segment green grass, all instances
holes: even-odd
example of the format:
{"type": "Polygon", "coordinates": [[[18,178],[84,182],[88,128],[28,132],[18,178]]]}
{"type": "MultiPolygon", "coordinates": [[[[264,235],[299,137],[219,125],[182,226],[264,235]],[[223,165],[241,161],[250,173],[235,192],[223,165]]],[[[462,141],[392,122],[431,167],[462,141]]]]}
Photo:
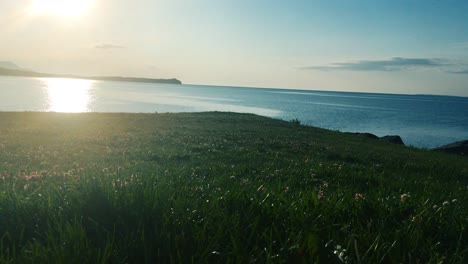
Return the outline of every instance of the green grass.
{"type": "Polygon", "coordinates": [[[465,263],[468,243],[467,235],[468,159],[463,157],[394,145],[361,137],[248,114],[218,113],[180,114],[118,114],[0,113],[0,259],[0,263],[155,263],[159,262],[220,263],[465,263]]]}

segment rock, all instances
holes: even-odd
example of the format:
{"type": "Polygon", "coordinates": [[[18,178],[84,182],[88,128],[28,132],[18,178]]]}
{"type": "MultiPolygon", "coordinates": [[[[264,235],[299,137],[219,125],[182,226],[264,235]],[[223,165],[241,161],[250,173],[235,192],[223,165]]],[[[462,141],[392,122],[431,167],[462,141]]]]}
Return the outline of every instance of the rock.
{"type": "Polygon", "coordinates": [[[389,135],[381,137],[379,137],[373,134],[369,133],[362,133],[356,132],[354,133],[347,133],[350,134],[366,137],[366,138],[378,140],[391,143],[400,145],[404,145],[404,143],[399,135],[389,135]]]}
{"type": "Polygon", "coordinates": [[[401,138],[400,136],[396,135],[389,135],[379,138],[380,141],[383,141],[399,145],[404,145],[404,143],[401,138]]]}
{"type": "Polygon", "coordinates": [[[463,140],[465,141],[459,141],[445,145],[434,148],[431,150],[439,151],[456,154],[463,155],[467,155],[468,153],[468,140],[463,140]]]}
{"type": "Polygon", "coordinates": [[[369,133],[363,133],[355,132],[357,133],[352,133],[350,134],[359,135],[367,138],[374,139],[379,139],[379,137],[373,134],[369,133]]]}

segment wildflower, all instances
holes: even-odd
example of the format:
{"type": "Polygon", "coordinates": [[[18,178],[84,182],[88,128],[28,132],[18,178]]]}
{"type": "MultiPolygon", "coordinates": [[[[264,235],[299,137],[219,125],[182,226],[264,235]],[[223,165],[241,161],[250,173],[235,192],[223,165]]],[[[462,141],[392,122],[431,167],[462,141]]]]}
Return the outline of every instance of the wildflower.
{"type": "Polygon", "coordinates": [[[402,194],[400,197],[401,202],[406,202],[411,196],[408,194],[402,194]]]}
{"type": "Polygon", "coordinates": [[[364,195],[360,193],[356,193],[354,197],[354,198],[356,201],[360,200],[364,200],[365,199],[364,195]]]}
{"type": "Polygon", "coordinates": [[[444,201],[442,205],[444,206],[448,206],[449,204],[449,202],[448,201],[444,201]]]}
{"type": "Polygon", "coordinates": [[[318,200],[321,200],[325,198],[325,194],[323,190],[319,190],[319,191],[317,195],[318,200]]]}
{"type": "Polygon", "coordinates": [[[319,187],[319,190],[317,194],[317,198],[320,200],[324,198],[325,198],[325,192],[328,187],[328,183],[325,181],[323,181],[319,187]]]}
{"type": "Polygon", "coordinates": [[[346,255],[347,250],[342,248],[340,245],[338,245],[334,248],[336,249],[332,252],[340,259],[341,262],[347,263],[348,257],[346,255]]]}
{"type": "Polygon", "coordinates": [[[22,169],[18,171],[18,177],[23,178],[26,176],[26,170],[22,169]]]}
{"type": "Polygon", "coordinates": [[[324,188],[328,188],[328,183],[325,181],[322,182],[322,187],[324,188]]]}
{"type": "Polygon", "coordinates": [[[29,180],[30,179],[36,180],[41,178],[41,175],[34,171],[35,172],[31,172],[29,176],[29,180]]]}

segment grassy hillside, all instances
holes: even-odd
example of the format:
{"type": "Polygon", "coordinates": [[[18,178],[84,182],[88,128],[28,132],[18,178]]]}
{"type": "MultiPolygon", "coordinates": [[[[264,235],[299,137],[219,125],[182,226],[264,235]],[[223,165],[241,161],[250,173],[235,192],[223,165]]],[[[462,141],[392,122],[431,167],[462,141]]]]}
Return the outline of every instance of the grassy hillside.
{"type": "Polygon", "coordinates": [[[162,114],[116,114],[0,113],[0,263],[146,263],[165,262],[312,263],[463,263],[466,259],[468,240],[467,235],[468,159],[464,157],[426,151],[375,141],[360,136],[345,134],[247,114],[218,113],[162,114]]]}

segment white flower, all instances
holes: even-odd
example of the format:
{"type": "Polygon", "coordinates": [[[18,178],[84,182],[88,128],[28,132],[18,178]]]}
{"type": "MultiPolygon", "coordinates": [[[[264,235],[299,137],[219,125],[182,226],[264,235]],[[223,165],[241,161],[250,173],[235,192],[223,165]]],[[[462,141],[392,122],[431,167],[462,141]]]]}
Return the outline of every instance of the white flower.
{"type": "Polygon", "coordinates": [[[401,202],[404,202],[408,200],[411,196],[408,194],[402,194],[400,197],[401,202]]]}

